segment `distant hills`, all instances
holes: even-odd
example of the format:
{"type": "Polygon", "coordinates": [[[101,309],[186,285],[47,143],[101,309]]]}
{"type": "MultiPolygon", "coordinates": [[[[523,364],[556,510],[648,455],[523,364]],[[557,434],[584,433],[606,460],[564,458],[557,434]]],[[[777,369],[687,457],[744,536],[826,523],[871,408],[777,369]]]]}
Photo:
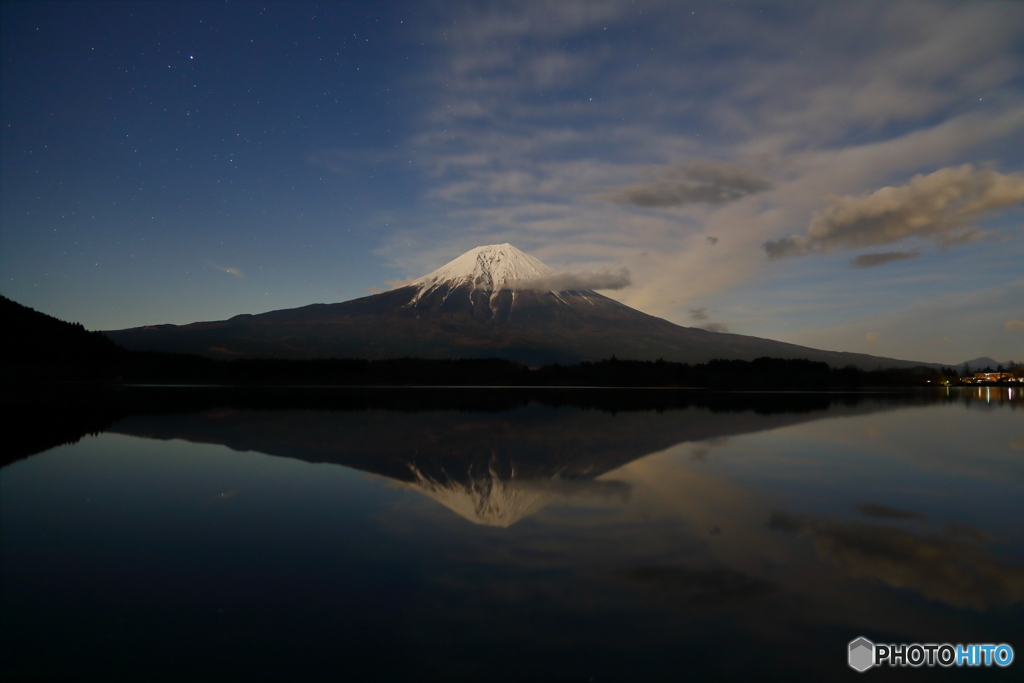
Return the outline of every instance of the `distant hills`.
{"type": "MultiPolygon", "coordinates": [[[[501,358],[535,366],[555,363],[570,364],[611,358],[651,361],[658,360],[695,364],[717,359],[753,360],[762,357],[819,361],[840,368],[852,365],[864,370],[883,368],[940,367],[932,363],[810,348],[751,336],[715,332],[680,326],[634,309],[589,289],[587,277],[560,273],[509,244],[476,247],[431,273],[394,290],[338,304],[320,304],[179,326],[165,324],[104,332],[108,337],[129,350],[183,352],[214,358],[283,358],[292,359],[341,358],[501,358]]],[[[589,280],[615,279],[590,276],[589,280]]]]}
{"type": "Polygon", "coordinates": [[[956,366],[958,368],[963,368],[964,365],[968,365],[972,370],[980,371],[987,367],[994,370],[999,366],[1008,367],[1014,361],[997,361],[989,357],[979,357],[963,362],[956,366]]]}

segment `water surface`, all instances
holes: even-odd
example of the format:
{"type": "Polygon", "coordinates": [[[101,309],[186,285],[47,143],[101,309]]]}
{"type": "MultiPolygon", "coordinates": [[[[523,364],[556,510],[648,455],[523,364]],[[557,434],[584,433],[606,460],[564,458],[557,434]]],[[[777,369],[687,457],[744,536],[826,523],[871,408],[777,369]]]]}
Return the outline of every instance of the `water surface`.
{"type": "MultiPolygon", "coordinates": [[[[1024,400],[1006,388],[911,394],[702,394],[694,392],[494,392],[382,390],[273,393],[127,389],[109,401],[99,432],[11,463],[0,471],[0,671],[19,680],[601,680],[758,679],[812,680],[859,676],[846,666],[846,644],[859,635],[878,642],[1007,642],[1023,656],[1024,608],[1024,400]]],[[[974,680],[1015,678],[1017,662],[1006,670],[873,669],[864,676],[900,680],[968,675],[974,680]]],[[[62,434],[83,418],[64,407],[37,410],[21,429],[62,434]]]]}

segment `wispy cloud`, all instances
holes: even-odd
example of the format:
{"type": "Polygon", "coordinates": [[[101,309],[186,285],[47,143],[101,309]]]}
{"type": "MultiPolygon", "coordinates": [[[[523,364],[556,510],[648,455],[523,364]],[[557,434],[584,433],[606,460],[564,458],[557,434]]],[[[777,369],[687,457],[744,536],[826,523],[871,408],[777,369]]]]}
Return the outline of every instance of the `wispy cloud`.
{"type": "Polygon", "coordinates": [[[850,265],[856,268],[866,268],[880,266],[891,262],[907,260],[916,258],[921,254],[918,250],[907,252],[891,252],[863,254],[854,258],[850,265]]]}
{"type": "Polygon", "coordinates": [[[208,261],[207,265],[215,270],[217,270],[231,275],[238,278],[244,278],[245,276],[244,272],[238,268],[219,265],[208,261]]]}
{"type": "Polygon", "coordinates": [[[695,203],[722,204],[739,200],[746,196],[771,189],[774,184],[751,169],[735,164],[728,164],[710,160],[698,160],[662,170],[645,183],[635,184],[613,191],[602,198],[612,202],[648,208],[677,207],[695,203]]]}
{"type": "MultiPolygon", "coordinates": [[[[385,283],[390,289],[396,289],[410,285],[418,277],[414,276],[411,276],[406,278],[386,280],[385,283]]],[[[372,287],[376,290],[374,293],[382,291],[387,291],[372,287]]]]}
{"type": "Polygon", "coordinates": [[[1014,320],[1010,319],[1012,320],[1007,320],[1004,324],[1004,329],[1016,331],[1024,330],[1024,320],[1014,320]]]}

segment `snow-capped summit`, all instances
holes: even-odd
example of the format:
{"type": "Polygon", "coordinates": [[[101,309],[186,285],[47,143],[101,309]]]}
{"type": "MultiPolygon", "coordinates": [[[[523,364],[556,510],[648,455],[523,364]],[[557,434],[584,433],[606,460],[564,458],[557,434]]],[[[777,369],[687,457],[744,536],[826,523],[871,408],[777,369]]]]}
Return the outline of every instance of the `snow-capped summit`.
{"type": "Polygon", "coordinates": [[[521,251],[509,243],[475,247],[427,275],[413,281],[409,284],[418,288],[416,299],[439,288],[453,289],[465,285],[474,290],[493,292],[507,288],[516,280],[529,280],[556,275],[556,271],[539,260],[521,251]]]}
{"type": "MultiPolygon", "coordinates": [[[[497,325],[507,323],[514,310],[520,311],[524,308],[547,308],[567,305],[569,293],[561,292],[565,276],[534,257],[523,252],[508,243],[476,247],[429,274],[393,291],[398,296],[407,296],[405,307],[417,315],[440,313],[450,315],[461,312],[497,325]]],[[[581,303],[592,306],[599,295],[591,290],[580,287],[571,294],[581,303]]]]}

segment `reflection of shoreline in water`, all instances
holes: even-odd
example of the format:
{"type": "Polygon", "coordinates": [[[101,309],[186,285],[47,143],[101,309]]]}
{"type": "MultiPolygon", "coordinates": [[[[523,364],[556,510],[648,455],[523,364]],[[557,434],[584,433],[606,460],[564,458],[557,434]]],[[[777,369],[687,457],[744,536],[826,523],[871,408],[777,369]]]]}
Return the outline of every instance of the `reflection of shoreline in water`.
{"type": "MultiPolygon", "coordinates": [[[[382,410],[409,413],[429,411],[479,413],[512,411],[534,403],[555,407],[569,406],[612,413],[643,410],[671,410],[700,405],[713,410],[733,410],[731,395],[682,390],[519,388],[370,388],[242,386],[183,386],[53,385],[35,384],[15,387],[0,393],[0,401],[9,425],[0,466],[61,445],[73,444],[86,435],[102,433],[117,421],[129,416],[180,415],[219,410],[311,410],[341,412],[382,410]]],[[[761,413],[820,411],[845,398],[819,394],[750,394],[743,402],[746,409],[761,413]]]]}
{"type": "Polygon", "coordinates": [[[427,411],[498,412],[518,409],[531,404],[572,407],[613,413],[650,410],[668,411],[700,406],[712,412],[752,411],[759,414],[814,412],[854,406],[867,402],[892,408],[960,401],[969,406],[998,405],[1024,406],[1024,390],[996,387],[952,388],[919,391],[797,392],[708,392],[699,390],[669,389],[367,387],[184,386],[58,385],[31,384],[18,386],[0,394],[0,402],[10,427],[0,467],[60,445],[73,444],[86,435],[104,432],[115,422],[129,416],[197,413],[220,408],[239,410],[314,410],[343,411],[394,410],[406,413],[427,411]]]}
{"type": "MultiPolygon", "coordinates": [[[[597,410],[565,405],[544,405],[533,402],[501,412],[357,410],[207,410],[199,413],[126,417],[109,431],[143,437],[219,444],[241,451],[253,451],[317,463],[331,463],[386,476],[424,494],[474,523],[505,527],[540,510],[558,497],[588,493],[624,500],[629,488],[593,480],[634,460],[685,442],[718,442],[732,436],[763,431],[839,415],[856,415],[920,405],[920,395],[901,401],[890,397],[835,396],[811,394],[687,395],[678,407],[661,410],[597,410]]],[[[597,395],[607,405],[614,405],[614,396],[597,395]]]]}

